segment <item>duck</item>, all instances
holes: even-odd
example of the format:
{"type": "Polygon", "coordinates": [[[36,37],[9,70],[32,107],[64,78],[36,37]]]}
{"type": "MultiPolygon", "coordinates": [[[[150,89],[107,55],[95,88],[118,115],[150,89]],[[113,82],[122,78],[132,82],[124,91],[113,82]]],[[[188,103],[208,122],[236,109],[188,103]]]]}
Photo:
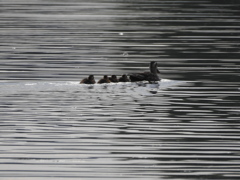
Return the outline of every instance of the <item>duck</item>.
{"type": "Polygon", "coordinates": [[[124,75],[123,73],[122,77],[119,78],[119,82],[129,82],[130,81],[125,73],[124,75]]]}
{"type": "Polygon", "coordinates": [[[98,82],[98,84],[106,83],[110,83],[111,82],[108,77],[107,75],[104,75],[102,80],[101,78],[98,82]]]}
{"type": "Polygon", "coordinates": [[[116,75],[112,75],[109,79],[111,82],[116,83],[120,81],[118,80],[116,75]]]}
{"type": "Polygon", "coordinates": [[[151,61],[149,66],[150,72],[146,72],[140,73],[129,74],[129,75],[131,82],[142,81],[149,81],[150,83],[153,82],[161,80],[158,75],[158,73],[160,73],[160,70],[159,72],[158,67],[157,62],[153,61],[151,61]]]}
{"type": "Polygon", "coordinates": [[[80,81],[80,84],[95,84],[96,83],[94,77],[94,75],[89,75],[89,77],[84,79],[80,81]]]}

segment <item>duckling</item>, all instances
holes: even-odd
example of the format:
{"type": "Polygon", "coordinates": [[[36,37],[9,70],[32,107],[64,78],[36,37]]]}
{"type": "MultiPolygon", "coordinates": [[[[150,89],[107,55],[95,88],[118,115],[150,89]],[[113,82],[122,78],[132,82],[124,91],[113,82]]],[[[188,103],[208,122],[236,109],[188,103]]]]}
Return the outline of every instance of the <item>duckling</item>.
{"type": "Polygon", "coordinates": [[[104,75],[102,80],[101,78],[98,82],[99,84],[106,83],[110,83],[111,82],[108,77],[107,75],[104,75]]]}
{"type": "Polygon", "coordinates": [[[119,78],[119,82],[129,82],[129,80],[127,76],[128,75],[123,74],[122,77],[119,78]]]}
{"type": "Polygon", "coordinates": [[[80,84],[95,84],[96,83],[94,77],[94,75],[89,75],[89,77],[82,80],[81,80],[80,84]]]}
{"type": "Polygon", "coordinates": [[[116,75],[112,75],[109,79],[111,82],[115,83],[119,82],[116,75]]]}
{"type": "Polygon", "coordinates": [[[146,80],[150,82],[157,81],[161,80],[160,79],[158,75],[158,73],[160,73],[157,67],[157,62],[152,61],[151,63],[150,61],[150,67],[149,65],[150,71],[150,72],[137,73],[133,74],[129,74],[130,76],[130,78],[131,82],[142,81],[146,80]]]}

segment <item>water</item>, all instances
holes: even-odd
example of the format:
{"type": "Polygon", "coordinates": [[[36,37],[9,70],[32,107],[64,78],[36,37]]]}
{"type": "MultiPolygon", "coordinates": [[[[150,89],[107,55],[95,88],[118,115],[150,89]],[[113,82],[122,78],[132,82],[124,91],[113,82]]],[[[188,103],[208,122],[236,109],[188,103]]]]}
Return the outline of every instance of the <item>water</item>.
{"type": "Polygon", "coordinates": [[[0,143],[0,179],[113,179],[172,179],[176,180],[195,179],[239,179],[240,175],[239,110],[240,104],[239,92],[240,88],[239,77],[239,1],[191,0],[180,1],[117,1],[103,0],[79,1],[71,0],[67,2],[63,1],[48,0],[18,1],[11,0],[1,3],[0,30],[1,34],[0,71],[0,126],[1,130],[0,143]],[[113,74],[120,75],[125,73],[146,71],[150,61],[158,61],[162,81],[157,84],[137,83],[124,83],[104,85],[83,85],[78,82],[92,73],[98,80],[105,74],[113,74]]]}

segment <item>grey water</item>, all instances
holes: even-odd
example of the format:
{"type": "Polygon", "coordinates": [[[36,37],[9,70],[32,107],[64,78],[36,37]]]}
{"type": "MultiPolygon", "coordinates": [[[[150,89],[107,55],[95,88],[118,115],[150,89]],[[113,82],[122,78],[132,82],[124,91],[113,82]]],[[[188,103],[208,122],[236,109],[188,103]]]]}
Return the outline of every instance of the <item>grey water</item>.
{"type": "Polygon", "coordinates": [[[240,64],[239,55],[240,15],[239,10],[240,2],[235,0],[167,0],[129,1],[101,0],[71,0],[67,1],[55,0],[37,0],[25,1],[9,0],[0,2],[0,34],[0,180],[37,179],[165,179],[181,180],[192,179],[201,180],[224,179],[228,180],[240,178],[240,95],[240,64]],[[158,62],[162,80],[156,84],[140,83],[130,83],[83,85],[78,82],[90,74],[94,74],[96,79],[100,79],[103,75],[118,75],[147,71],[150,60],[158,62]]]}

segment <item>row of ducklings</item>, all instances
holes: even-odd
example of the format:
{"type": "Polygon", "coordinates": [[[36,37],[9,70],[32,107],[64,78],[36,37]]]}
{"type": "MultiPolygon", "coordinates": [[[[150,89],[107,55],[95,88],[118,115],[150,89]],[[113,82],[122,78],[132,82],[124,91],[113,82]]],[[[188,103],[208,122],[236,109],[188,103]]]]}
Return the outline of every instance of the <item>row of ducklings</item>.
{"type": "MultiPolygon", "coordinates": [[[[111,75],[113,76],[109,77],[106,75],[104,75],[102,79],[101,79],[96,83],[100,84],[105,83],[109,83],[114,82],[112,83],[123,82],[128,82],[130,81],[127,76],[128,75],[123,74],[125,75],[123,75],[118,79],[116,75],[111,75]]],[[[94,75],[89,75],[89,77],[84,79],[79,83],[81,84],[95,84],[96,82],[94,78],[94,75]]]]}

